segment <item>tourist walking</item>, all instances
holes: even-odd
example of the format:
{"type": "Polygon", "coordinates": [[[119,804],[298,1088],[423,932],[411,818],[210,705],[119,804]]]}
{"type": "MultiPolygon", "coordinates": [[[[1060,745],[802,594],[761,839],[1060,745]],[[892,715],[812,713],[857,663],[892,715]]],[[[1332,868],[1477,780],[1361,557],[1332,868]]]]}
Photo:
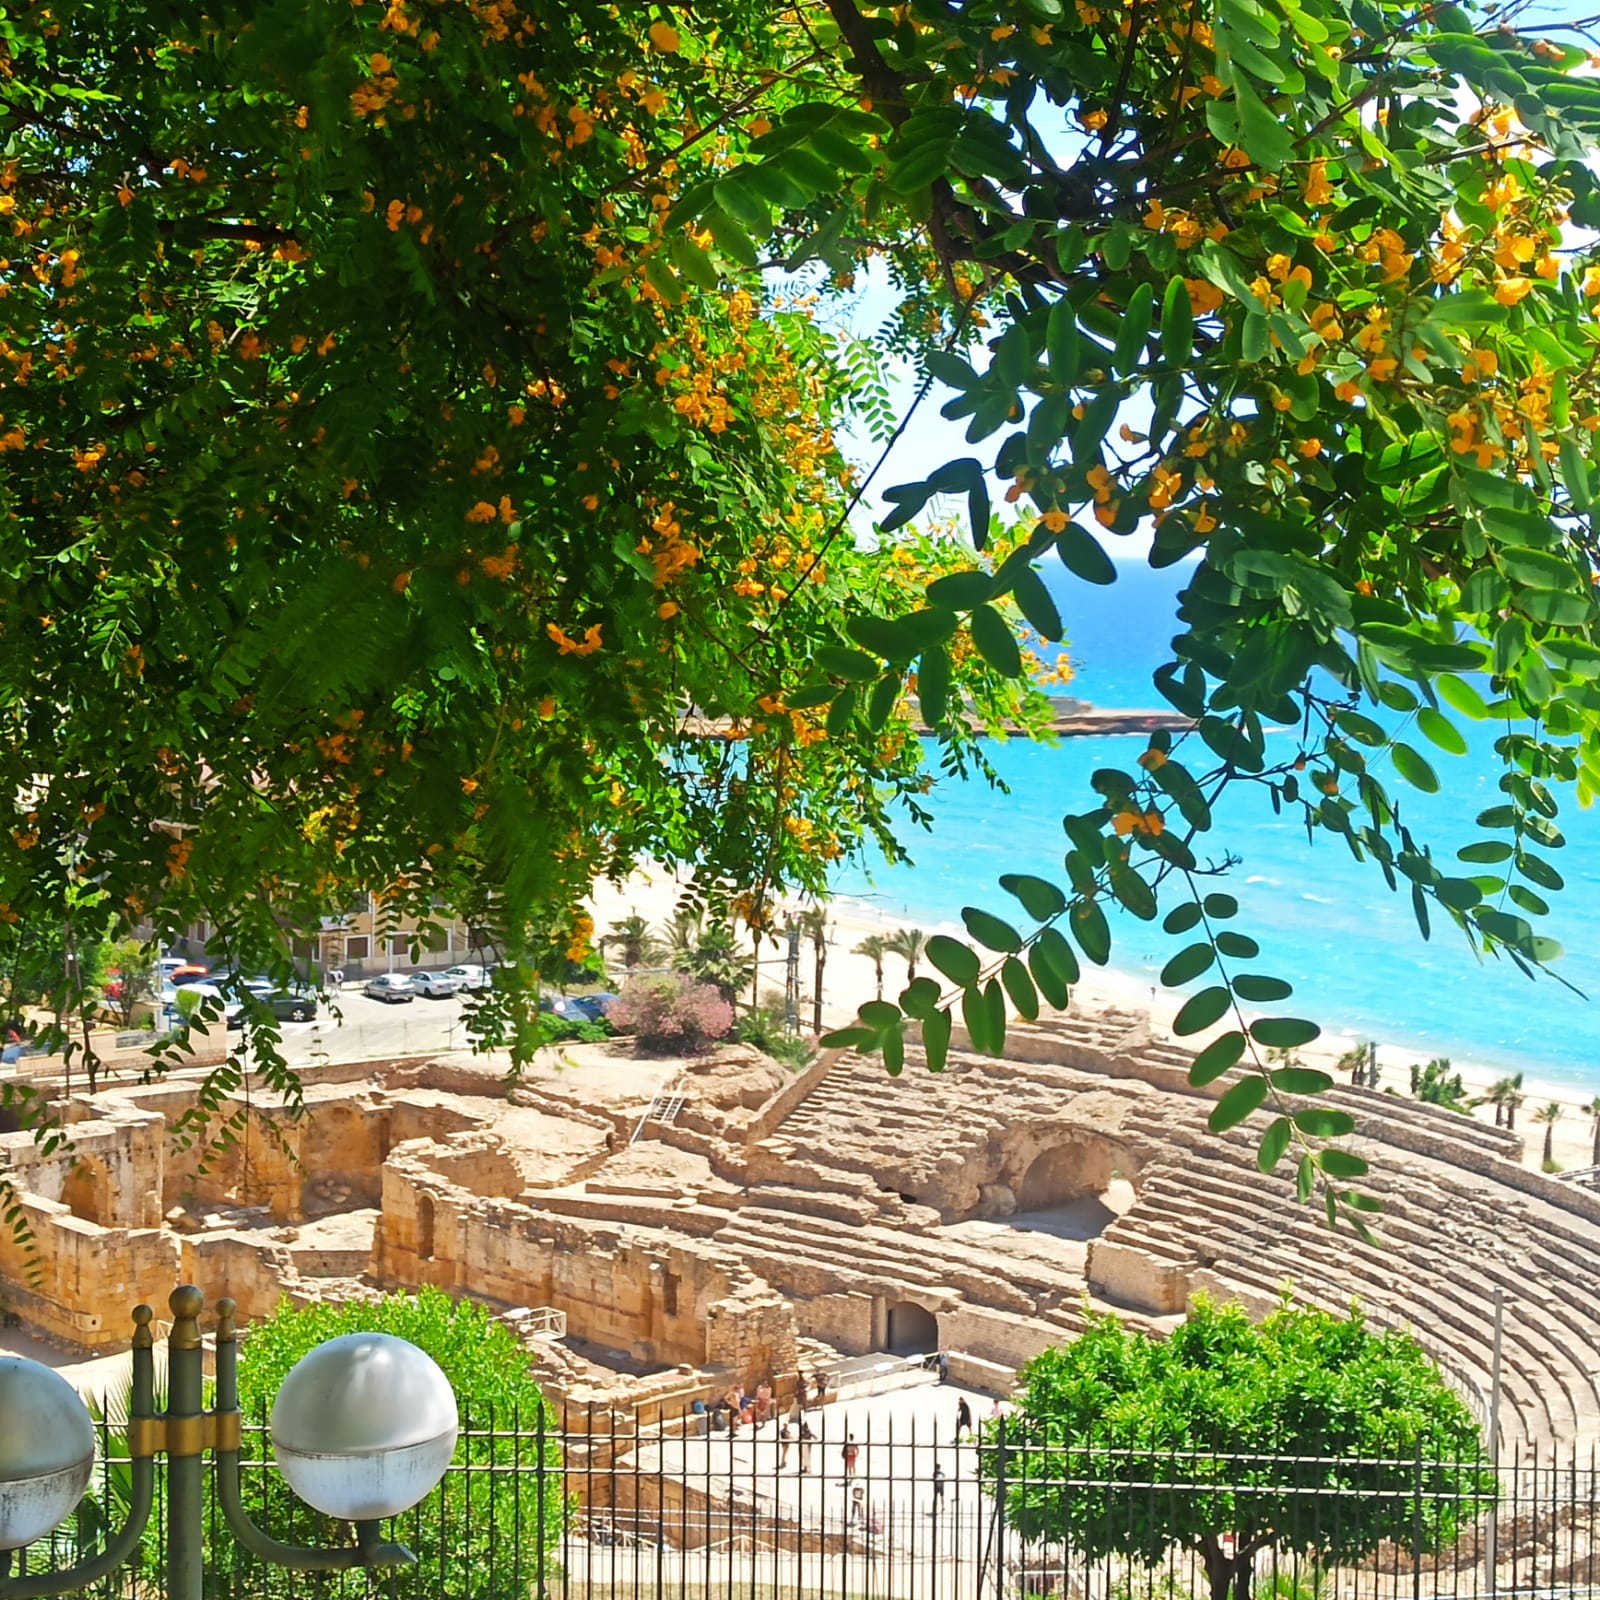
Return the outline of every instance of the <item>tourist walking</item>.
{"type": "Polygon", "coordinates": [[[963,1438],[971,1435],[973,1424],[971,1408],[968,1400],[962,1396],[958,1401],[956,1413],[956,1423],[955,1436],[957,1444],[962,1442],[963,1438]]]}
{"type": "Polygon", "coordinates": [[[943,1506],[945,1493],[946,1475],[941,1464],[935,1463],[932,1476],[933,1492],[933,1503],[931,1515],[937,1517],[943,1506]]]}
{"type": "Polygon", "coordinates": [[[808,1385],[806,1376],[803,1372],[799,1372],[796,1377],[795,1394],[795,1405],[802,1409],[808,1404],[808,1385]]]}
{"type": "Polygon", "coordinates": [[[941,1384],[948,1383],[950,1362],[948,1353],[941,1350],[937,1356],[937,1363],[938,1379],[941,1384]]]}
{"type": "Polygon", "coordinates": [[[787,1465],[795,1435],[795,1430],[792,1424],[786,1422],[781,1428],[781,1438],[782,1442],[778,1470],[783,1471],[787,1465]]]}
{"type": "Polygon", "coordinates": [[[841,1450],[844,1466],[844,1476],[846,1483],[854,1477],[859,1455],[859,1448],[851,1433],[841,1450]]]}
{"type": "Polygon", "coordinates": [[[809,1475],[812,1469],[812,1455],[815,1436],[808,1423],[802,1419],[799,1425],[799,1470],[802,1475],[809,1475]]]}
{"type": "Polygon", "coordinates": [[[851,1488],[848,1520],[851,1524],[865,1520],[866,1503],[865,1498],[865,1488],[863,1484],[857,1483],[851,1488]]]}

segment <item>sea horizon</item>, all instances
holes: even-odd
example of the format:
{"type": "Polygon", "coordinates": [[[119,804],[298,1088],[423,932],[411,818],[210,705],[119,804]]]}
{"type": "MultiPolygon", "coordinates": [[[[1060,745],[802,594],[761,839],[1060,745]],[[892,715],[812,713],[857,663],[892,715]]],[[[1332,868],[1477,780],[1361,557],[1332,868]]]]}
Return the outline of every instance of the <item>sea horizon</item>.
{"type": "MultiPolygon", "coordinates": [[[[1264,795],[1247,789],[1219,808],[1217,825],[1199,844],[1202,863],[1231,850],[1239,859],[1217,882],[1241,902],[1237,927],[1259,941],[1263,954],[1251,967],[1292,981],[1296,994],[1281,1009],[1316,1020],[1328,1037],[1372,1038],[1401,1050],[1524,1073],[1573,1090],[1600,1091],[1600,1010],[1582,995],[1600,991],[1600,815],[1580,810],[1570,789],[1560,794],[1566,848],[1551,854],[1567,883],[1537,927],[1566,948],[1553,976],[1530,980],[1507,959],[1479,959],[1454,924],[1436,914],[1428,942],[1419,933],[1408,894],[1390,892],[1374,864],[1357,864],[1336,837],[1322,832],[1309,845],[1304,827],[1287,814],[1275,817],[1264,795]]],[[[1062,815],[1097,803],[1087,779],[1100,766],[1131,768],[1144,744],[1136,735],[1063,740],[1052,746],[1016,739],[990,742],[986,750],[1012,793],[1000,795],[981,781],[940,778],[930,798],[933,831],[902,830],[913,864],[889,866],[876,853],[836,874],[833,892],[881,917],[935,931],[945,924],[959,933],[961,907],[974,904],[1029,924],[996,881],[1003,872],[1026,872],[1064,882],[1062,815]]],[[[1047,572],[1066,620],[1074,680],[1059,691],[1107,710],[1152,710],[1164,706],[1150,675],[1168,657],[1174,598],[1185,573],[1122,564],[1116,585],[1099,591],[1047,572]]],[[[1474,837],[1476,813],[1500,800],[1489,729],[1466,726],[1469,750],[1462,758],[1429,752],[1442,783],[1438,796],[1417,795],[1397,780],[1392,785],[1417,833],[1445,862],[1474,837]]],[[[1184,941],[1117,911],[1109,971],[1131,984],[1158,988],[1159,969],[1184,941]]]]}

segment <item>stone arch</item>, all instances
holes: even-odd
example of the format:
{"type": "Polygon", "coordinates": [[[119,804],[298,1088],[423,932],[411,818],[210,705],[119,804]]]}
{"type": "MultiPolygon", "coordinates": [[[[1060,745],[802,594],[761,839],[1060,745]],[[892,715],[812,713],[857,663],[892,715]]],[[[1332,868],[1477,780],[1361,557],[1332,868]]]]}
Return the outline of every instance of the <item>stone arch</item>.
{"type": "Polygon", "coordinates": [[[66,1175],[63,1185],[61,1199],[75,1217],[98,1226],[107,1225],[109,1208],[108,1177],[103,1164],[93,1158],[80,1156],[66,1175]]]}
{"type": "Polygon", "coordinates": [[[935,1316],[924,1307],[914,1302],[905,1301],[892,1304],[887,1308],[885,1344],[888,1352],[898,1354],[922,1354],[936,1351],[939,1347],[939,1332],[935,1316]]]}
{"type": "Polygon", "coordinates": [[[419,1196],[417,1211],[417,1256],[423,1260],[433,1259],[435,1245],[435,1202],[431,1194],[423,1193],[419,1196]]]}
{"type": "Polygon", "coordinates": [[[1019,1212],[1049,1209],[1100,1194],[1110,1183],[1115,1165],[1114,1152],[1107,1141],[1080,1138],[1047,1148],[1034,1157],[1014,1187],[1019,1212]]]}

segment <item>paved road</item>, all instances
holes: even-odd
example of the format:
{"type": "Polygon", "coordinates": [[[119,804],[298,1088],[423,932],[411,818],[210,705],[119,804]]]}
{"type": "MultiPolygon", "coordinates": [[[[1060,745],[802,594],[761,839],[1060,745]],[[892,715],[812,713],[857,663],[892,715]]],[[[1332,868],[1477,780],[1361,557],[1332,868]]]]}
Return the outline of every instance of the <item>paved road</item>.
{"type": "Polygon", "coordinates": [[[293,1064],[306,1064],[320,1059],[347,1060],[378,1059],[468,1047],[469,1040],[462,1016],[462,998],[435,999],[419,996],[407,1004],[373,1000],[353,988],[338,996],[336,1007],[323,1007],[316,1021],[308,1023],[282,1023],[284,1057],[293,1064]]]}

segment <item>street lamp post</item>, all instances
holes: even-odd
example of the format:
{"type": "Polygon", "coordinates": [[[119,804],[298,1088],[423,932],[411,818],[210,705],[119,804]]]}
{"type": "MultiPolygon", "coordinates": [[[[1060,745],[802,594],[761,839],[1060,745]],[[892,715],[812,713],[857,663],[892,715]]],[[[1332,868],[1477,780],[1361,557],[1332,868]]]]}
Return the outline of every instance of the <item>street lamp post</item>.
{"type": "Polygon", "coordinates": [[[0,1600],[26,1600],[68,1594],[107,1576],[134,1554],[153,1508],[156,1455],[167,1457],[166,1600],[203,1600],[204,1471],[208,1452],[216,1461],[218,1503],[234,1536],[245,1548],[269,1563],[293,1569],[327,1571],[415,1564],[409,1549],[380,1540],[380,1521],[416,1505],[440,1481],[453,1453],[459,1424],[454,1397],[439,1367],[412,1344],[383,1334],[353,1334],[329,1341],[302,1358],[285,1378],[272,1414],[273,1453],[290,1486],[315,1509],[356,1526],[356,1544],[337,1548],[298,1548],[272,1538],[252,1522],[242,1504],[239,1464],[241,1421],[237,1396],[237,1334],[233,1301],[217,1302],[215,1407],[204,1410],[200,1290],[183,1285],[168,1300],[174,1319],[168,1339],[168,1407],[159,1415],[154,1408],[152,1310],[142,1305],[134,1309],[133,1379],[127,1430],[133,1492],[126,1521],[99,1555],[55,1574],[11,1576],[12,1552],[46,1535],[68,1517],[88,1486],[94,1463],[94,1427],[77,1393],[51,1369],[21,1358],[0,1357],[0,1600]]]}

